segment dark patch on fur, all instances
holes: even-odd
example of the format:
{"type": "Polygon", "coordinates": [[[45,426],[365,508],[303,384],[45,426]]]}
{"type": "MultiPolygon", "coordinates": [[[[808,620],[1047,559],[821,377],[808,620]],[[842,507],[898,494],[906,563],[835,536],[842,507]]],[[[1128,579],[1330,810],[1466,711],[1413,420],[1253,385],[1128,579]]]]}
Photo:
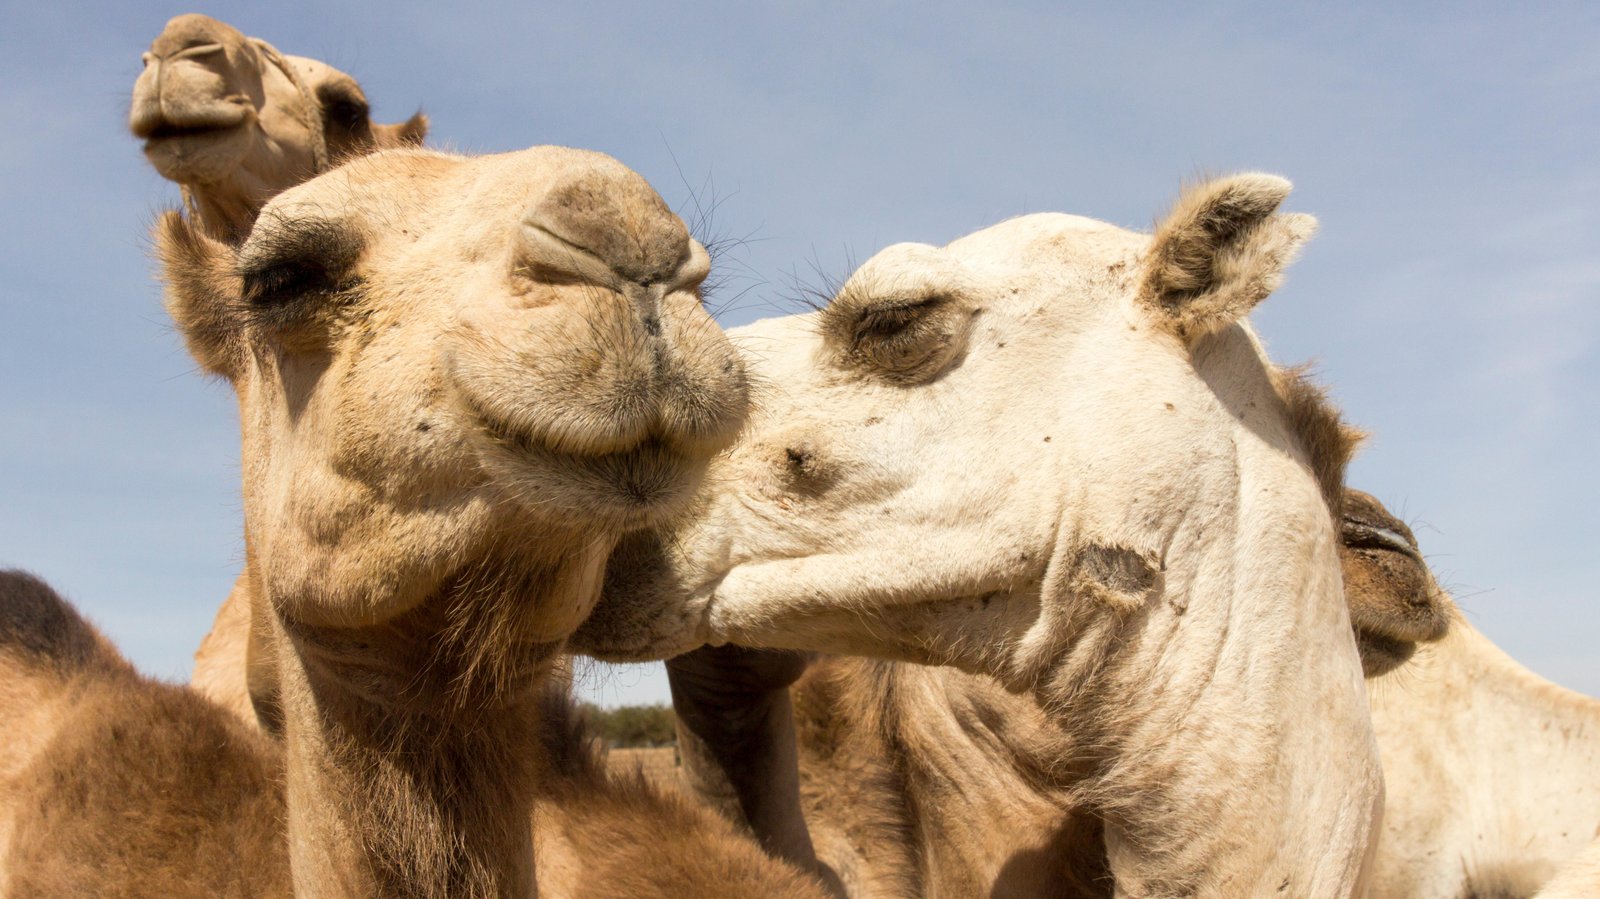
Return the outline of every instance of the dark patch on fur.
{"type": "Polygon", "coordinates": [[[1275,369],[1274,386],[1285,405],[1288,423],[1307,454],[1313,475],[1336,524],[1340,521],[1344,502],[1344,483],[1347,466],[1365,436],[1361,430],[1344,422],[1338,410],[1328,398],[1325,391],[1310,380],[1307,367],[1275,369]]]}
{"type": "Polygon", "coordinates": [[[280,749],[192,691],[140,677],[66,602],[36,578],[16,572],[0,572],[0,650],[47,662],[61,678],[55,697],[54,734],[16,777],[18,788],[11,801],[17,823],[6,863],[11,896],[147,896],[206,897],[288,896],[290,891],[280,749]]]}
{"type": "Polygon", "coordinates": [[[17,657],[18,661],[31,668],[47,669],[64,676],[90,667],[112,668],[122,666],[121,660],[89,623],[49,586],[35,576],[19,570],[0,570],[0,652],[17,657]]]}

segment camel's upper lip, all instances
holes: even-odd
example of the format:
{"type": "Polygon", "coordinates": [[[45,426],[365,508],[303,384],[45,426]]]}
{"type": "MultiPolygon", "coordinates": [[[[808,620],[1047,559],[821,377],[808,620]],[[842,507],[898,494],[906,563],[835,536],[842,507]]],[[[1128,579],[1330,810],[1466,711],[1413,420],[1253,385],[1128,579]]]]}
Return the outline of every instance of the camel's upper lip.
{"type": "Polygon", "coordinates": [[[176,117],[152,98],[137,103],[128,123],[134,136],[150,141],[174,138],[204,136],[236,130],[251,119],[254,110],[245,103],[221,99],[200,109],[188,109],[176,117]]]}

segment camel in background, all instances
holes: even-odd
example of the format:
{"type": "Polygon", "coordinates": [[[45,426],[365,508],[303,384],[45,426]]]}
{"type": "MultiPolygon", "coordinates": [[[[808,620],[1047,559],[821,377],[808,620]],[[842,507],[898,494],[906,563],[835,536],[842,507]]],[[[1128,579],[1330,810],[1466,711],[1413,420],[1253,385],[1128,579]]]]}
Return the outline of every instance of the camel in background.
{"type": "MultiPolygon", "coordinates": [[[[285,854],[296,895],[530,896],[535,888],[535,810],[541,780],[584,758],[550,752],[572,734],[547,688],[568,635],[598,598],[603,563],[619,535],[681,508],[698,484],[708,458],[734,436],[745,412],[744,369],[698,301],[707,256],[637,174],[602,155],[552,147],[474,159],[409,150],[366,156],[275,197],[241,247],[218,241],[172,212],[156,227],[170,310],[197,362],[233,383],[240,399],[248,582],[267,622],[280,674],[285,754],[274,769],[274,745],[186,692],[141,680],[50,591],[28,581],[5,595],[6,730],[35,736],[6,757],[6,825],[38,851],[6,858],[3,869],[14,890],[43,883],[101,895],[127,889],[131,857],[118,821],[145,821],[153,840],[199,825],[238,876],[271,894],[285,883],[269,852],[287,815],[285,854]],[[229,772],[219,756],[257,777],[229,787],[250,797],[272,792],[282,771],[281,809],[228,806],[249,832],[225,831],[184,813],[220,801],[205,774],[229,772]],[[153,806],[145,795],[81,797],[53,766],[78,749],[77,773],[121,765],[127,778],[177,787],[153,806]],[[161,740],[193,743],[193,721],[238,745],[208,742],[202,763],[174,768],[161,740]],[[162,692],[170,700],[156,721],[127,698],[162,692]]],[[[582,812],[619,796],[590,797],[571,771],[541,811],[579,811],[538,837],[560,863],[538,876],[548,893],[597,895],[755,893],[815,895],[804,877],[734,838],[697,845],[680,827],[717,837],[709,815],[679,804],[676,819],[651,824],[660,841],[574,861],[571,846],[604,845],[625,807],[582,812]]],[[[140,882],[162,892],[189,890],[159,878],[140,882]]]]}
{"type": "Polygon", "coordinates": [[[144,140],[144,155],[162,176],[179,184],[192,219],[214,238],[237,243],[248,233],[261,207],[281,190],[328,170],[341,161],[379,149],[421,145],[427,130],[427,119],[419,112],[402,124],[373,124],[367,98],[354,78],[318,60],[282,54],[263,40],[247,37],[231,26],[201,14],[184,14],[171,19],[143,57],[145,66],[133,89],[128,123],[133,135],[144,140]]]}
{"type": "Polygon", "coordinates": [[[1349,435],[1315,390],[1272,367],[1242,317],[1272,290],[1314,222],[1277,211],[1289,184],[1268,175],[1240,175],[1191,188],[1151,237],[1075,216],[1037,215],[1015,219],[939,248],[897,244],[874,257],[818,312],[757,323],[731,332],[763,390],[739,444],[713,462],[705,496],[661,535],[626,536],[609,564],[604,598],[574,636],[574,647],[614,661],[670,657],[708,643],[819,651],[958,666],[1030,695],[1070,740],[1048,773],[1073,784],[1082,806],[1102,822],[1109,868],[1128,895],[1352,895],[1362,890],[1382,798],[1357,649],[1341,591],[1337,537],[1327,510],[1337,503],[1349,435]]]}
{"type": "MultiPolygon", "coordinates": [[[[145,139],[144,155],[162,176],[179,184],[189,217],[211,236],[237,245],[246,238],[264,204],[278,193],[351,158],[384,149],[419,146],[425,137],[429,120],[419,112],[400,125],[374,124],[366,95],[352,77],[317,59],[283,55],[264,40],[248,37],[229,24],[195,13],[171,18],[143,56],[145,67],[132,89],[129,120],[133,135],[145,139]]],[[[275,715],[276,674],[261,631],[252,639],[248,585],[241,575],[197,651],[190,685],[250,723],[257,724],[257,711],[275,715]],[[262,701],[252,704],[252,683],[262,701]]],[[[266,626],[263,619],[252,622],[258,631],[266,626]]]]}
{"type": "MultiPolygon", "coordinates": [[[[0,751],[0,896],[289,897],[292,893],[285,822],[283,745],[184,688],[143,677],[69,605],[39,580],[20,572],[0,571],[0,727],[8,737],[0,751]]],[[[643,780],[612,777],[563,690],[544,690],[539,750],[550,767],[541,788],[534,828],[540,896],[626,899],[648,894],[683,899],[757,892],[780,897],[821,898],[794,870],[773,861],[727,820],[686,799],[653,791],[643,780]]]]}

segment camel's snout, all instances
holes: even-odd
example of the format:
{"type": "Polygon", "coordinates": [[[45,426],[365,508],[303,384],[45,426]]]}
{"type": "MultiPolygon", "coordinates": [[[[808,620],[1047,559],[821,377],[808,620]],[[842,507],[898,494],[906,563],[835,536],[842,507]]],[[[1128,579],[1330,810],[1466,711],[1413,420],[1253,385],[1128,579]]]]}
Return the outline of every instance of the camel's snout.
{"type": "Polygon", "coordinates": [[[670,289],[698,284],[709,265],[697,265],[695,245],[683,223],[641,176],[606,157],[603,163],[583,168],[554,186],[528,209],[522,223],[525,234],[535,238],[526,245],[530,254],[557,262],[570,259],[575,274],[589,275],[596,264],[610,275],[593,279],[602,284],[620,280],[632,285],[670,289]]]}
{"type": "Polygon", "coordinates": [[[259,94],[259,75],[252,79],[240,59],[249,52],[248,38],[230,26],[201,14],[186,14],[172,19],[143,56],[145,68],[135,83],[128,126],[135,136],[148,140],[236,126],[250,114],[250,89],[253,81],[259,94]]]}

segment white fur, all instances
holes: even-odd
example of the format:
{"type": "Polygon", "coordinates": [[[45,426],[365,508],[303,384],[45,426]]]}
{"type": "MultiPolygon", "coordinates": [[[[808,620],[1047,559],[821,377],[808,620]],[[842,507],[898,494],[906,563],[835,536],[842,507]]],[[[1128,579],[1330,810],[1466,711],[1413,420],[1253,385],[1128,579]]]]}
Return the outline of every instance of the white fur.
{"type": "MultiPolygon", "coordinates": [[[[1252,332],[1206,309],[1203,329],[1153,305],[1145,290],[1151,238],[1079,217],[1038,214],[1006,222],[939,249],[902,245],[885,250],[858,270],[829,311],[756,323],[731,334],[766,387],[742,442],[713,466],[709,496],[660,548],[623,547],[608,576],[609,595],[578,636],[579,646],[609,658],[668,656],[708,641],[872,655],[981,670],[1033,695],[1077,738],[1081,758],[1100,757],[1084,795],[1107,820],[1107,844],[1120,895],[1350,895],[1358,893],[1381,800],[1380,778],[1329,516],[1252,332]],[[851,307],[907,291],[944,298],[929,358],[949,360],[912,380],[861,362],[873,353],[849,346],[851,307]],[[1146,577],[1094,586],[1098,559],[1152,560],[1146,577]]],[[[1277,273],[1235,265],[1246,257],[1281,266],[1289,255],[1218,245],[1231,261],[1220,277],[1275,283],[1277,273]]],[[[1245,241],[1309,232],[1297,221],[1278,226],[1241,229],[1245,241]]]]}

